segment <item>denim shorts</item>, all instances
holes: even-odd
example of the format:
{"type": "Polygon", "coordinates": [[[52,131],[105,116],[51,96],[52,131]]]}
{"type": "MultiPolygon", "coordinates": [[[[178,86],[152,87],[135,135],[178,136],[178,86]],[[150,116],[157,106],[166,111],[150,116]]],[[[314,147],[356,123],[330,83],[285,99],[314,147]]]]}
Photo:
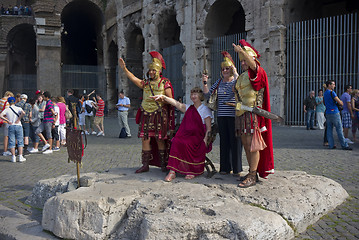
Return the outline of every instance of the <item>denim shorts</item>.
{"type": "Polygon", "coordinates": [[[48,139],[52,139],[52,133],[51,135],[52,129],[52,122],[41,122],[41,123],[37,129],[35,133],[37,136],[40,132],[41,134],[45,129],[46,133],[46,138],[48,139]]]}
{"type": "Polygon", "coordinates": [[[22,122],[23,129],[23,133],[24,137],[29,137],[30,131],[30,124],[31,123],[27,122],[28,123],[22,122]]]}
{"type": "Polygon", "coordinates": [[[30,126],[30,135],[29,135],[33,143],[38,143],[40,139],[41,138],[37,135],[35,133],[38,127],[31,125],[30,126]]]}
{"type": "Polygon", "coordinates": [[[21,125],[9,125],[8,131],[9,145],[8,145],[10,149],[13,148],[15,148],[16,141],[17,139],[18,147],[24,147],[23,136],[23,129],[21,125]]]}

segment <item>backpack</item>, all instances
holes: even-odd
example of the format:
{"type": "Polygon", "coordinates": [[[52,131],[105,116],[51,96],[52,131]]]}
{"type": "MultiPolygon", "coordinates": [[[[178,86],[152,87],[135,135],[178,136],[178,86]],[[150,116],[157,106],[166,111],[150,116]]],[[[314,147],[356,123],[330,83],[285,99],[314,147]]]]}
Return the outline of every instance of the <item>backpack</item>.
{"type": "Polygon", "coordinates": [[[85,108],[88,114],[89,112],[89,114],[93,111],[93,107],[87,104],[85,104],[85,108]]]}
{"type": "Polygon", "coordinates": [[[124,126],[121,130],[119,137],[120,138],[126,138],[127,136],[127,134],[125,129],[124,126]]]}

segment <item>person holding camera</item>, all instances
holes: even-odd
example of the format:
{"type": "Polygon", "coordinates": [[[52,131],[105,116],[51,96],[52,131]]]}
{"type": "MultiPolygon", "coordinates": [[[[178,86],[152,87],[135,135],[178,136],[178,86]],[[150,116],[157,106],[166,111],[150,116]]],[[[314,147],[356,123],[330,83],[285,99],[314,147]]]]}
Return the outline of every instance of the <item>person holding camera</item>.
{"type": "Polygon", "coordinates": [[[333,133],[333,127],[335,127],[337,132],[338,138],[342,147],[343,150],[351,150],[353,149],[349,147],[347,142],[346,142],[344,137],[342,124],[340,114],[338,107],[339,105],[339,107],[343,106],[343,102],[339,99],[337,95],[334,91],[335,86],[335,82],[332,80],[328,80],[326,83],[327,89],[324,94],[324,101],[326,109],[327,129],[327,136],[329,147],[329,149],[335,149],[333,133]]]}

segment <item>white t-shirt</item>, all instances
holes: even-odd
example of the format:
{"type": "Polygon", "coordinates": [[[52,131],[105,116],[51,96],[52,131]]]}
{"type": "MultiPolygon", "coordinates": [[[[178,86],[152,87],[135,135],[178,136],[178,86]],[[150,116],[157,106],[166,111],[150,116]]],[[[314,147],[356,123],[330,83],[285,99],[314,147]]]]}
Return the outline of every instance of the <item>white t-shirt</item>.
{"type": "Polygon", "coordinates": [[[18,107],[14,105],[10,106],[10,107],[5,109],[1,114],[2,115],[6,117],[12,124],[13,125],[18,125],[22,126],[21,121],[17,122],[19,123],[14,123],[20,118],[9,108],[11,108],[20,116],[23,111],[22,108],[18,107]]]}
{"type": "Polygon", "coordinates": [[[85,116],[93,116],[93,111],[90,113],[89,114],[86,110],[86,104],[92,107],[94,106],[90,103],[94,103],[94,101],[90,100],[86,100],[85,102],[84,100],[83,106],[85,114],[85,116]]]}
{"type": "MultiPolygon", "coordinates": [[[[211,117],[209,118],[213,119],[213,115],[211,110],[206,106],[203,104],[201,104],[197,109],[197,110],[200,115],[202,119],[203,124],[205,124],[205,120],[204,119],[208,117],[211,117]]],[[[186,110],[187,112],[188,108],[193,104],[186,104],[186,110]]]]}
{"type": "Polygon", "coordinates": [[[57,114],[57,121],[55,122],[55,126],[59,126],[60,122],[60,110],[58,106],[56,105],[54,105],[54,110],[57,114]]]}

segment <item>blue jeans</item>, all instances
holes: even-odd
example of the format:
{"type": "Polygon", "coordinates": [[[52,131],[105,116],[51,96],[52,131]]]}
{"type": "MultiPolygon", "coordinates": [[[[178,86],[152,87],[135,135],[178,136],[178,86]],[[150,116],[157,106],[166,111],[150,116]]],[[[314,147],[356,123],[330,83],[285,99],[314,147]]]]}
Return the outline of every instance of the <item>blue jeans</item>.
{"type": "Polygon", "coordinates": [[[311,109],[308,109],[306,115],[306,123],[307,129],[309,129],[314,127],[314,123],[315,111],[311,109]]]}
{"type": "Polygon", "coordinates": [[[333,148],[334,146],[333,127],[333,125],[336,129],[337,135],[341,144],[342,148],[348,147],[348,144],[344,139],[342,124],[339,112],[334,114],[326,114],[327,134],[329,148],[333,148]]]}
{"type": "Polygon", "coordinates": [[[8,132],[9,144],[9,148],[15,148],[16,141],[17,139],[18,147],[24,147],[23,136],[23,129],[21,125],[9,125],[8,132]]]}

